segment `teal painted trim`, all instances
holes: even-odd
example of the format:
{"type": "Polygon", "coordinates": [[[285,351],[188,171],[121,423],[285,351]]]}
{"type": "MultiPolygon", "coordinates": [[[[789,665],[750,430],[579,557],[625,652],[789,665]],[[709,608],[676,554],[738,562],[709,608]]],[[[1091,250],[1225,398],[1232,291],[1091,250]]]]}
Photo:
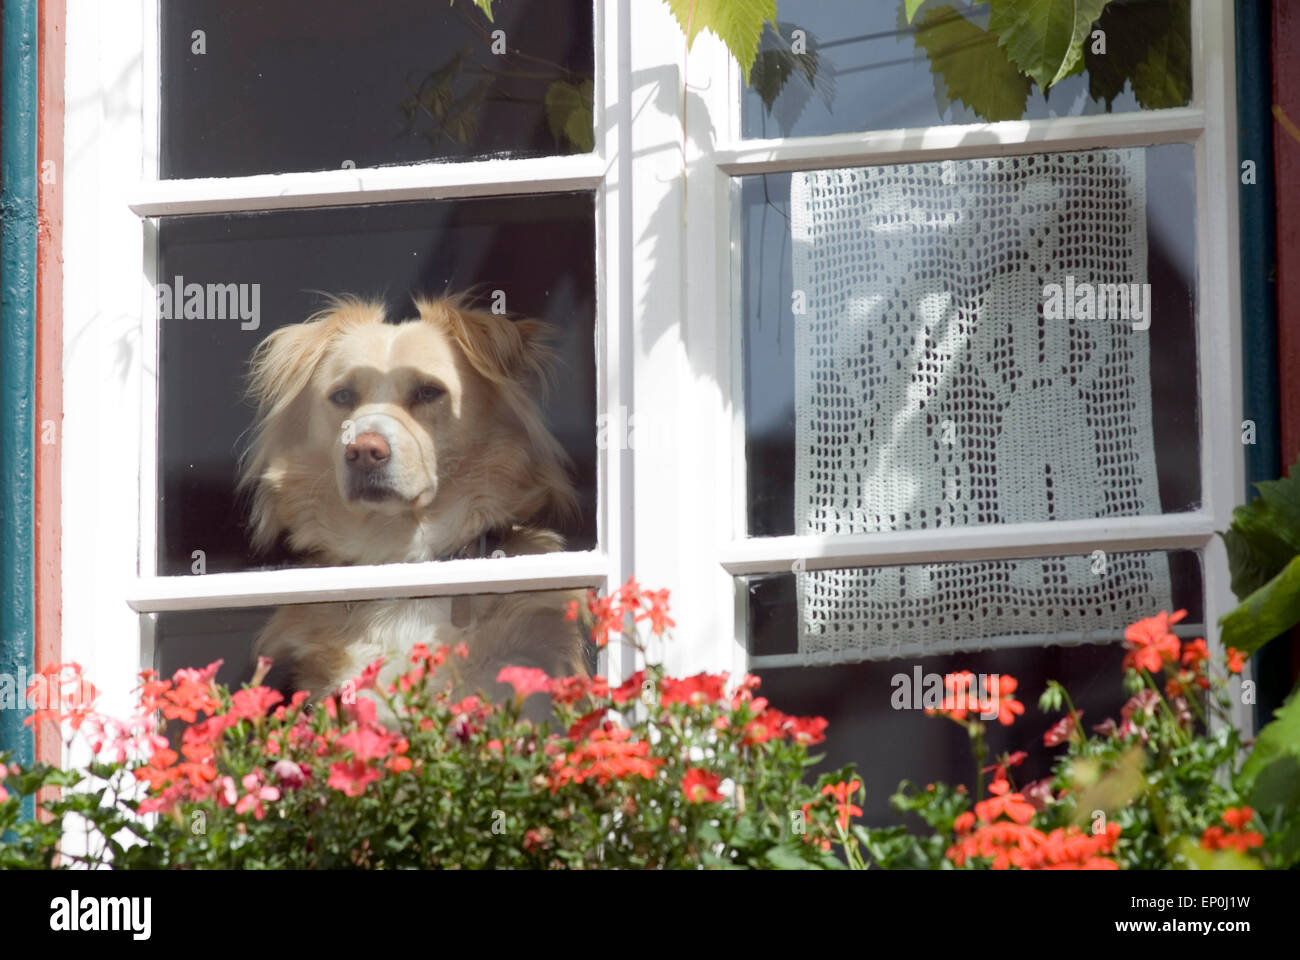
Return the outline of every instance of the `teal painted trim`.
{"type": "MultiPolygon", "coordinates": [[[[1266,0],[1238,0],[1236,7],[1236,64],[1239,161],[1255,162],[1255,185],[1242,184],[1238,170],[1242,340],[1243,416],[1256,424],[1255,443],[1244,448],[1248,500],[1257,496],[1254,483],[1278,478],[1282,473],[1280,427],[1276,282],[1276,224],[1273,138],[1270,3],[1266,0]]],[[[1258,682],[1255,722],[1257,727],[1268,722],[1289,691],[1290,651],[1286,642],[1273,643],[1254,658],[1254,674],[1258,682]]]]}
{"type": "MultiPolygon", "coordinates": [[[[0,255],[0,453],[0,671],[21,678],[31,675],[34,666],[33,499],[37,234],[37,143],[38,97],[37,42],[38,21],[37,0],[6,0],[3,6],[2,119],[0,126],[0,209],[2,244],[0,255]]],[[[30,763],[34,757],[33,734],[23,725],[26,709],[0,709],[0,745],[19,762],[30,763]]]]}
{"type": "Polygon", "coordinates": [[[1239,161],[1254,161],[1256,182],[1252,185],[1243,184],[1238,170],[1243,366],[1243,415],[1256,423],[1256,443],[1246,447],[1246,480],[1253,500],[1255,482],[1277,479],[1281,474],[1276,286],[1276,223],[1271,100],[1270,11],[1268,0],[1238,0],[1237,11],[1236,64],[1239,161]]]}

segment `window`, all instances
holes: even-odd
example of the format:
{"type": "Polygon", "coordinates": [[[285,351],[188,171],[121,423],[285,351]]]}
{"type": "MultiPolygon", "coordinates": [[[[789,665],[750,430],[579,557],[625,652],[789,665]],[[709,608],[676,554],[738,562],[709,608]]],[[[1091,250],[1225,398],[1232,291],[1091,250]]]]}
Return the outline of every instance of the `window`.
{"type": "MultiPolygon", "coordinates": [[[[348,3],[263,18],[199,1],[141,5],[138,22],[85,8],[69,22],[68,277],[67,308],[64,651],[123,697],[137,666],[238,657],[272,609],[307,603],[492,595],[640,582],[671,589],[678,634],[658,652],[672,673],[754,669],[782,710],[822,713],[832,721],[827,763],[859,760],[874,809],[921,752],[934,775],[965,747],[889,708],[890,678],[902,670],[949,671],[978,650],[983,669],[1071,682],[1101,720],[1118,629],[1155,603],[1188,608],[1187,631],[1207,631],[1233,602],[1220,540],[1242,491],[1231,11],[1211,2],[1125,4],[1110,35],[1117,49],[1138,33],[1166,45],[1177,81],[1158,91],[1094,56],[1045,99],[1035,88],[973,103],[952,73],[951,50],[979,47],[980,20],[925,19],[911,31],[888,4],[855,4],[851,16],[828,17],[823,4],[781,0],[750,86],[709,34],[692,47],[660,3],[559,4],[555,18],[498,3],[507,54],[495,55],[476,10],[399,4],[359,21],[348,3]],[[286,555],[250,556],[233,487],[238,440],[250,417],[234,390],[242,360],[268,331],[310,313],[312,289],[373,295],[400,310],[410,290],[478,285],[560,328],[564,374],[544,413],[572,460],[581,507],[566,553],[305,570],[286,555]],[[260,322],[159,317],[158,283],[260,283],[260,322]],[[1124,315],[1056,317],[1048,288],[1071,283],[1138,289],[1131,304],[1101,290],[1124,315]],[[796,29],[817,59],[790,60],[796,29]]],[[[600,668],[617,681],[636,668],[630,654],[611,653],[600,668]]]]}
{"type": "Polygon", "coordinates": [[[354,4],[282,4],[273,11],[189,1],[138,4],[139,19],[118,19],[87,8],[74,15],[70,45],[90,54],[70,71],[69,87],[111,102],[101,115],[69,113],[91,150],[70,157],[69,187],[97,194],[102,220],[70,201],[69,276],[112,278],[71,292],[66,384],[72,457],[68,498],[65,654],[79,658],[121,696],[140,665],[168,669],[224,658],[223,680],[246,678],[252,641],[269,620],[315,602],[347,604],[441,596],[448,616],[492,608],[494,596],[537,596],[626,579],[621,544],[627,510],[618,463],[597,446],[599,424],[628,405],[621,391],[617,288],[624,230],[617,190],[617,119],[626,81],[616,52],[627,25],[588,0],[500,9],[490,22],[474,5],[391,4],[364,12],[354,4]],[[445,561],[333,567],[310,564],[281,538],[260,551],[251,548],[248,499],[236,486],[255,411],[242,397],[249,358],[272,332],[308,319],[328,295],[355,295],[381,304],[390,321],[416,315],[412,297],[469,291],[486,311],[539,319],[551,327],[558,381],[542,402],[541,416],[569,460],[577,510],[559,526],[563,552],[506,558],[488,550],[445,561]],[[85,588],[95,571],[120,572],[102,598],[85,588]]]}

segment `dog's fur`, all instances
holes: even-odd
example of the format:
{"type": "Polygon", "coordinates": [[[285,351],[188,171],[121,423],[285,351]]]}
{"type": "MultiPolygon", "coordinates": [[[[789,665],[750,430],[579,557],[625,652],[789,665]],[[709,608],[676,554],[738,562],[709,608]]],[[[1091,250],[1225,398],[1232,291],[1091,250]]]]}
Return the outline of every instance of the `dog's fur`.
{"type": "MultiPolygon", "coordinates": [[[[310,564],[337,565],[426,561],[487,553],[532,554],[562,550],[563,537],[542,525],[572,517],[578,509],[566,454],[545,425],[534,393],[544,388],[553,357],[546,343],[550,328],[534,320],[515,320],[471,309],[462,298],[416,299],[417,319],[386,323],[383,305],[340,297],[305,322],[279,328],[259,345],[251,361],[248,390],[258,409],[249,447],[241,463],[241,489],[251,497],[250,536],[255,549],[266,550],[281,540],[310,564]]],[[[380,684],[407,668],[412,645],[466,642],[471,657],[457,664],[462,692],[503,693],[495,674],[505,665],[535,666],[555,677],[587,672],[584,641],[563,615],[569,592],[291,605],[279,609],[258,637],[258,652],[289,668],[294,687],[327,696],[380,655],[388,658],[380,684]]]]}

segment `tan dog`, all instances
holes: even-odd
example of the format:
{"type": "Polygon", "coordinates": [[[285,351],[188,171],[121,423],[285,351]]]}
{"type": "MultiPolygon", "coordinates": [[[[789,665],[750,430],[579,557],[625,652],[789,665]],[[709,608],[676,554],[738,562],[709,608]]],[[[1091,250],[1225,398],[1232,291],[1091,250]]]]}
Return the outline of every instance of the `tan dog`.
{"type": "MultiPolygon", "coordinates": [[[[578,501],[568,476],[569,458],[544,424],[534,391],[544,387],[553,356],[544,341],[550,329],[535,320],[516,320],[470,309],[458,298],[416,301],[418,319],[386,324],[382,305],[338,297],[308,321],[278,329],[260,344],[251,361],[249,393],[259,406],[251,444],[241,464],[241,489],[251,493],[251,534],[255,548],[268,549],[281,536],[311,564],[332,565],[412,562],[497,554],[532,554],[562,550],[563,538],[538,523],[575,515],[578,501]]],[[[471,657],[457,666],[464,679],[460,692],[503,692],[494,677],[503,665],[535,666],[556,677],[586,672],[584,640],[562,614],[572,592],[289,605],[279,609],[258,637],[258,652],[289,666],[296,688],[327,696],[380,655],[389,658],[379,680],[383,686],[406,667],[411,646],[466,643],[471,657]]]]}

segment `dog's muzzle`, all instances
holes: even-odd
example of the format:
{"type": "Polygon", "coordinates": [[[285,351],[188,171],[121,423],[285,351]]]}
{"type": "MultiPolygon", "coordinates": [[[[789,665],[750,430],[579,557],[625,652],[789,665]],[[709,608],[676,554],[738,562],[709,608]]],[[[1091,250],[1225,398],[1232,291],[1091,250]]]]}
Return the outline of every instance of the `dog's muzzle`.
{"type": "Polygon", "coordinates": [[[392,453],[390,444],[384,436],[376,432],[360,433],[345,446],[344,459],[348,468],[347,488],[350,498],[368,501],[379,501],[398,498],[400,494],[392,487],[389,475],[392,453]]]}

